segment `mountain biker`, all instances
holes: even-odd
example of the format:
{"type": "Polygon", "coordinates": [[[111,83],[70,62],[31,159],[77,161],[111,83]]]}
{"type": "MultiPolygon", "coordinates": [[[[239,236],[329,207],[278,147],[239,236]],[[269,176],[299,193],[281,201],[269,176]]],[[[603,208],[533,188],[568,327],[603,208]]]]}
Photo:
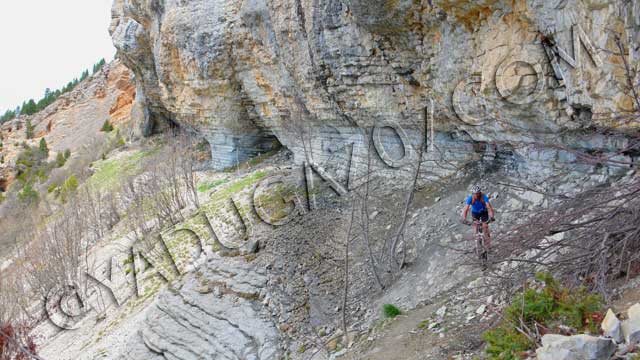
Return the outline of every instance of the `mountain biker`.
{"type": "MultiPolygon", "coordinates": [[[[486,194],[483,194],[481,188],[475,184],[472,189],[472,195],[469,196],[466,201],[466,205],[463,210],[462,215],[462,219],[463,223],[467,224],[467,216],[470,208],[471,210],[473,220],[478,220],[482,222],[483,231],[486,236],[486,244],[487,248],[490,248],[491,240],[488,226],[488,222],[495,220],[494,215],[494,210],[486,194]]],[[[478,231],[477,224],[474,224],[474,236],[476,236],[478,231]]]]}

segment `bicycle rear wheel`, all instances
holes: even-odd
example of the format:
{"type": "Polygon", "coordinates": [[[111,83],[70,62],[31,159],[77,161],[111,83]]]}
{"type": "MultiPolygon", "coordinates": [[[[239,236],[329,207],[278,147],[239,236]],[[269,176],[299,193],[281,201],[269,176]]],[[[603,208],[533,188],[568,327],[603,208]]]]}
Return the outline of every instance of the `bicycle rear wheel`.
{"type": "Polygon", "coordinates": [[[483,271],[484,270],[486,270],[488,266],[488,251],[485,244],[485,240],[484,235],[480,235],[478,238],[477,243],[477,251],[480,263],[481,263],[483,271]]]}

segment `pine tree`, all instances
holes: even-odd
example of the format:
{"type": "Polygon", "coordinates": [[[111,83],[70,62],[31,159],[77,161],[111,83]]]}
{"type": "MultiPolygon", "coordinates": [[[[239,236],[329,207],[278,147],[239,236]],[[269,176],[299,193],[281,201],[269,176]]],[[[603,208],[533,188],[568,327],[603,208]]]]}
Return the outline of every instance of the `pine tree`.
{"type": "MultiPolygon", "coordinates": [[[[20,115],[32,115],[42,110],[51,104],[61,95],[71,91],[76,87],[79,82],[84,80],[89,77],[90,73],[88,69],[83,71],[80,78],[75,78],[60,89],[54,91],[49,88],[46,89],[43,98],[36,102],[34,99],[29,99],[28,101],[24,101],[21,106],[16,107],[15,110],[8,110],[0,116],[0,124],[11,120],[20,115]]],[[[94,74],[102,69],[106,64],[106,60],[102,59],[93,66],[93,72],[94,74]]]]}
{"type": "Polygon", "coordinates": [[[11,110],[7,110],[0,118],[0,124],[11,120],[15,118],[16,116],[16,112],[11,110]]]}
{"type": "Polygon", "coordinates": [[[42,138],[41,139],[39,145],[39,150],[44,157],[45,158],[47,158],[49,153],[49,149],[48,148],[47,143],[44,137],[42,138]]]}
{"type": "Polygon", "coordinates": [[[28,100],[30,101],[24,103],[22,107],[21,114],[30,115],[31,115],[37,112],[37,106],[34,100],[32,99],[28,100]]]}
{"type": "Polygon", "coordinates": [[[101,70],[104,66],[106,63],[105,59],[103,57],[98,63],[93,66],[93,74],[95,74],[101,70]]]}
{"type": "Polygon", "coordinates": [[[113,127],[110,123],[108,119],[106,119],[101,129],[102,132],[109,132],[113,131],[114,128],[113,127]]]}
{"type": "Polygon", "coordinates": [[[25,128],[26,134],[26,138],[28,139],[32,139],[34,135],[34,128],[32,124],[30,119],[27,119],[26,124],[26,130],[25,128]]]}
{"type": "Polygon", "coordinates": [[[66,160],[62,152],[58,152],[56,155],[56,167],[61,167],[65,165],[66,160]]]}

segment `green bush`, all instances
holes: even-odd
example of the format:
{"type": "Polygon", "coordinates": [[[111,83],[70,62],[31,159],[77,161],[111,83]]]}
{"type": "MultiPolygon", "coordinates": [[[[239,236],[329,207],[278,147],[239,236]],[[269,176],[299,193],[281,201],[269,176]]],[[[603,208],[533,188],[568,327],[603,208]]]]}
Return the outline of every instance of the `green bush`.
{"type": "Polygon", "coordinates": [[[58,184],[54,183],[52,183],[48,186],[47,191],[48,193],[52,193],[56,191],[58,188],[58,184]]]}
{"type": "Polygon", "coordinates": [[[32,183],[36,181],[42,181],[46,180],[49,169],[50,171],[50,167],[46,160],[46,156],[40,151],[38,147],[31,147],[27,145],[21,153],[17,156],[15,165],[16,177],[21,184],[32,183]]]}
{"type": "Polygon", "coordinates": [[[42,183],[46,181],[48,177],[47,170],[46,168],[39,168],[36,173],[37,178],[40,183],[42,183]]]}
{"type": "Polygon", "coordinates": [[[101,129],[102,132],[110,132],[114,130],[113,126],[110,123],[108,119],[103,123],[103,125],[101,129]]]}
{"type": "Polygon", "coordinates": [[[395,306],[391,304],[384,304],[382,308],[384,316],[387,318],[394,318],[397,316],[401,314],[401,313],[400,309],[395,306]]]}
{"type": "Polygon", "coordinates": [[[21,202],[29,204],[37,202],[39,198],[38,193],[33,187],[31,183],[27,183],[19,193],[18,191],[18,198],[21,202]]]}
{"type": "Polygon", "coordinates": [[[75,175],[71,175],[70,177],[66,179],[60,188],[60,197],[63,202],[67,202],[66,201],[70,195],[76,191],[79,185],[78,181],[75,175]]]}
{"type": "Polygon", "coordinates": [[[59,168],[65,165],[66,161],[66,160],[64,157],[63,153],[59,152],[56,155],[55,165],[59,168]]]}
{"type": "Polygon", "coordinates": [[[519,359],[519,353],[533,348],[535,344],[515,327],[522,328],[521,321],[530,329],[535,329],[536,323],[552,330],[561,325],[572,327],[582,332],[597,333],[599,322],[594,319],[600,319],[603,304],[600,296],[589,293],[583,288],[571,289],[562,287],[550,274],[542,273],[535,277],[545,285],[541,290],[528,288],[516,295],[509,306],[504,311],[504,318],[501,324],[495,328],[487,331],[483,334],[483,338],[487,343],[486,353],[490,355],[490,359],[519,359]]]}

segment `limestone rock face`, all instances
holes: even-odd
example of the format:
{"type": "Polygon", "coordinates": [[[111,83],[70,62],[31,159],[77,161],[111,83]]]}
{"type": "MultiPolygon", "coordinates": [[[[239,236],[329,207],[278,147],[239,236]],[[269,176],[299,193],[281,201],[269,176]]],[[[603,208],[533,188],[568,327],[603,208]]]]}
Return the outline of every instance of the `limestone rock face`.
{"type": "Polygon", "coordinates": [[[131,110],[136,92],[132,77],[131,71],[118,60],[104,66],[100,71],[81,82],[71,91],[62,95],[45,109],[33,115],[22,115],[0,126],[0,137],[2,141],[2,157],[4,161],[0,166],[0,192],[6,191],[15,178],[15,161],[24,148],[21,144],[25,142],[31,146],[37,146],[41,138],[45,139],[51,151],[50,158],[54,160],[56,153],[69,149],[73,155],[84,151],[84,147],[89,146],[97,138],[105,135],[99,131],[106,120],[120,128],[123,135],[127,135],[127,129],[131,120],[131,110]],[[25,131],[27,120],[34,126],[34,139],[27,139],[25,131]]]}
{"type": "MultiPolygon", "coordinates": [[[[201,134],[212,146],[213,167],[222,168],[277,146],[278,142],[294,151],[299,162],[311,155],[319,162],[347,145],[363,143],[364,133],[373,126],[402,128],[407,137],[392,133],[380,137],[390,149],[399,138],[417,143],[425,120],[432,130],[429,140],[449,151],[449,160],[470,160],[470,155],[455,155],[466,144],[500,143],[515,155],[534,161],[563,160],[561,155],[551,152],[543,155],[524,146],[514,150],[515,144],[551,143],[580,148],[598,148],[608,152],[624,146],[624,139],[604,138],[582,131],[594,125],[619,125],[607,114],[633,109],[633,100],[625,94],[623,64],[615,38],[621,37],[627,63],[637,66],[640,53],[638,46],[640,7],[637,1],[520,0],[516,1],[300,0],[201,0],[195,1],[115,0],[111,32],[120,57],[136,73],[140,100],[148,110],[147,122],[171,121],[201,134]]],[[[364,156],[356,150],[355,161],[364,156]]]]}
{"type": "Polygon", "coordinates": [[[200,274],[191,274],[181,281],[181,289],[162,291],[148,310],[137,337],[132,337],[126,347],[126,351],[117,358],[124,359],[244,359],[250,360],[275,359],[280,355],[279,342],[279,334],[268,312],[258,299],[266,284],[266,276],[264,272],[240,260],[212,258],[206,265],[202,266],[200,274]],[[220,265],[224,265],[224,271],[217,270],[220,265]]]}

